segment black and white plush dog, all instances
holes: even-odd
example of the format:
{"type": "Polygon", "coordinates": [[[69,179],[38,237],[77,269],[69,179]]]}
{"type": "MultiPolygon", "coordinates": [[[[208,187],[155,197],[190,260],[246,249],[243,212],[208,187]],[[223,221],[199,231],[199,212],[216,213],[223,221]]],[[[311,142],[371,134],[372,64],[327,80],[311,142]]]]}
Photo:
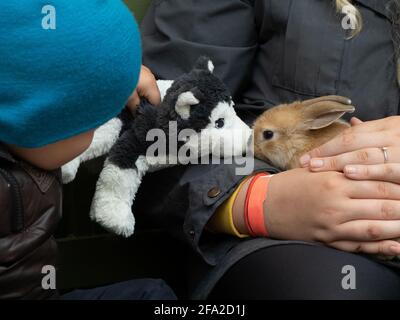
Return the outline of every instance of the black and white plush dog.
{"type": "MultiPolygon", "coordinates": [[[[133,118],[126,110],[118,116],[96,130],[92,144],[86,152],[66,165],[62,168],[64,184],[74,179],[80,163],[109,153],[97,183],[90,214],[91,218],[107,229],[125,237],[132,235],[134,231],[135,219],[131,211],[132,204],[145,172],[156,170],[177,164],[185,164],[210,154],[218,157],[237,156],[245,152],[253,131],[236,115],[232,99],[227,88],[213,73],[213,63],[207,58],[201,57],[191,72],[183,75],[174,81],[157,81],[163,99],[161,105],[157,107],[145,104],[139,108],[137,116],[133,118]],[[154,153],[154,140],[156,136],[165,142],[165,148],[158,148],[154,153]]],[[[157,141],[159,146],[164,144],[157,141]]]]}

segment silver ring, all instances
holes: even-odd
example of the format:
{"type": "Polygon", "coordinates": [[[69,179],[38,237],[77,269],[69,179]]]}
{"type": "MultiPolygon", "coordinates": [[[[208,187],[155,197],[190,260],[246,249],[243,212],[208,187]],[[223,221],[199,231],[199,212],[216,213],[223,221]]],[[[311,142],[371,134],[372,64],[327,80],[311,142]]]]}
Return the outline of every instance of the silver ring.
{"type": "Polygon", "coordinates": [[[385,163],[389,162],[388,153],[388,148],[386,147],[382,147],[381,149],[383,153],[384,157],[384,163],[385,163]]]}

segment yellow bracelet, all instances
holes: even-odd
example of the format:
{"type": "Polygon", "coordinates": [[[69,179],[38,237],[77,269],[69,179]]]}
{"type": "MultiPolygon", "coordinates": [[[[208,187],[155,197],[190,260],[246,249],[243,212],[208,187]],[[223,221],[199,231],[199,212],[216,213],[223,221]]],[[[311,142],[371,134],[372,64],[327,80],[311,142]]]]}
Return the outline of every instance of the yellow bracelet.
{"type": "Polygon", "coordinates": [[[233,219],[233,206],[237,196],[242,187],[248,179],[244,179],[229,198],[222,203],[218,208],[208,223],[208,227],[214,232],[227,234],[242,238],[248,237],[248,235],[242,234],[238,231],[234,224],[233,219]]]}

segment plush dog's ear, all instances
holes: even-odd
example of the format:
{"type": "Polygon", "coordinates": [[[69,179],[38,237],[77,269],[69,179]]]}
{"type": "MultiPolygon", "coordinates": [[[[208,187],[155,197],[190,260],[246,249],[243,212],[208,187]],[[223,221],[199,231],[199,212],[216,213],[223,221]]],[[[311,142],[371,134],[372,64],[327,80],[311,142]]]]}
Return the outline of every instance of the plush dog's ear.
{"type": "Polygon", "coordinates": [[[203,70],[208,71],[213,74],[214,68],[213,62],[209,58],[205,56],[201,56],[197,61],[195,65],[195,69],[203,70]]]}
{"type": "Polygon", "coordinates": [[[186,120],[189,118],[190,114],[190,110],[191,106],[199,104],[200,101],[197,99],[191,91],[188,91],[181,93],[178,97],[175,107],[175,109],[178,114],[182,119],[186,120]]]}
{"type": "Polygon", "coordinates": [[[342,117],[346,113],[352,113],[355,111],[355,107],[351,105],[352,103],[350,99],[344,97],[338,96],[327,96],[323,97],[305,101],[301,104],[302,111],[302,122],[303,120],[302,128],[310,130],[315,130],[324,128],[330,125],[334,122],[342,117]]]}

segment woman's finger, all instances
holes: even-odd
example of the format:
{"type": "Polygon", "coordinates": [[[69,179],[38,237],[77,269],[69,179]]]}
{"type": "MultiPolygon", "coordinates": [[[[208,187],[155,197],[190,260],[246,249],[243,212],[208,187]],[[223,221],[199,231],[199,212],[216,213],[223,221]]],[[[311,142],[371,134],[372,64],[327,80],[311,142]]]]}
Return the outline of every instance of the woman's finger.
{"type": "Polygon", "coordinates": [[[300,162],[303,167],[309,166],[311,158],[317,158],[317,160],[321,160],[321,158],[332,157],[340,154],[368,148],[386,147],[390,145],[393,138],[387,131],[369,132],[356,132],[355,129],[363,125],[363,124],[348,129],[323,145],[309,152],[300,158],[300,162]]]}
{"type": "Polygon", "coordinates": [[[370,254],[388,256],[388,257],[400,255],[400,245],[397,241],[391,240],[383,240],[385,241],[369,242],[364,242],[342,241],[338,241],[328,244],[328,245],[337,249],[349,252],[370,254]]]}
{"type": "Polygon", "coordinates": [[[347,239],[351,241],[361,241],[359,242],[372,241],[387,240],[400,238],[400,220],[389,220],[385,221],[381,220],[355,220],[341,224],[336,227],[332,236],[335,242],[340,239],[347,239]]]}
{"type": "Polygon", "coordinates": [[[352,117],[350,121],[351,126],[352,125],[354,132],[360,133],[371,132],[376,132],[383,131],[388,129],[388,118],[386,118],[370,121],[366,121],[364,122],[359,119],[355,117],[352,117]]]}
{"type": "Polygon", "coordinates": [[[400,184],[400,163],[383,163],[385,164],[369,165],[347,165],[344,169],[344,173],[348,178],[356,180],[370,180],[385,181],[400,184]]]}
{"type": "Polygon", "coordinates": [[[347,196],[353,199],[381,199],[396,200],[400,200],[400,185],[396,183],[384,181],[373,181],[368,180],[364,181],[348,181],[349,183],[345,187],[345,191],[347,196]]]}
{"type": "Polygon", "coordinates": [[[400,125],[400,116],[390,116],[392,117],[388,117],[371,121],[362,122],[362,121],[357,118],[353,117],[350,122],[353,126],[353,121],[356,121],[357,125],[353,128],[355,133],[356,132],[360,133],[365,132],[375,132],[388,130],[391,131],[398,129],[400,125]],[[363,125],[358,125],[361,124],[363,125]]]}
{"type": "MultiPolygon", "coordinates": [[[[311,159],[309,166],[311,170],[315,172],[328,171],[343,171],[345,166],[353,164],[358,165],[368,165],[379,164],[384,163],[385,159],[384,154],[381,148],[368,148],[366,149],[362,149],[337,155],[337,156],[322,158],[315,158],[311,159]]],[[[400,148],[387,148],[387,152],[391,154],[391,162],[393,159],[393,162],[400,161],[400,148]]]]}
{"type": "Polygon", "coordinates": [[[400,201],[396,200],[376,199],[355,199],[348,202],[342,212],[338,213],[337,218],[337,222],[342,224],[353,221],[362,220],[376,220],[383,221],[398,220],[400,223],[400,201]]]}
{"type": "Polygon", "coordinates": [[[350,121],[351,126],[356,126],[360,124],[364,123],[364,122],[356,117],[352,117],[350,121]]]}

